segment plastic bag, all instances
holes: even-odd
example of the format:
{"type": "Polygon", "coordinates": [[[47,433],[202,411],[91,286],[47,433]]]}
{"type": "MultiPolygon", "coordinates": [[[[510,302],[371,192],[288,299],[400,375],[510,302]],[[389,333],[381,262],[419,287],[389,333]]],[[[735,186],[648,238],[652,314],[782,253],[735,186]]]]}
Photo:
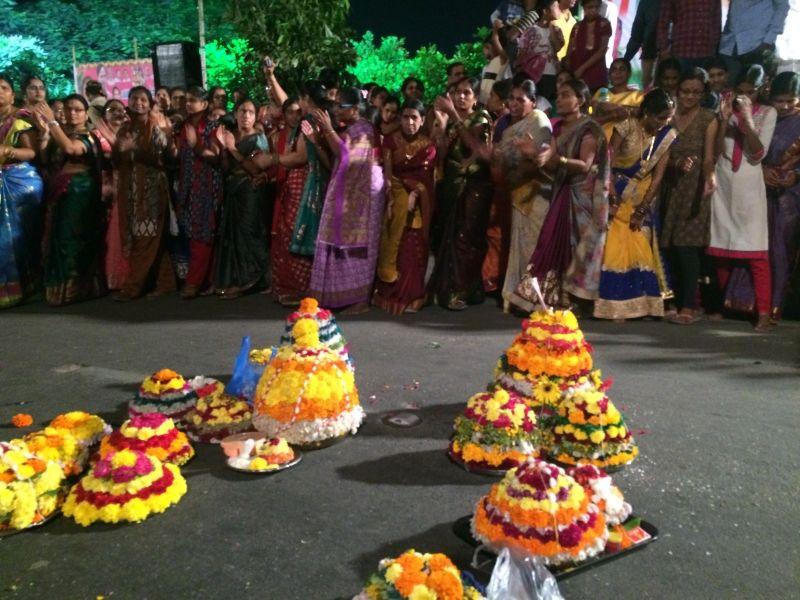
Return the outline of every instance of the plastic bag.
{"type": "Polygon", "coordinates": [[[487,590],[487,600],[564,600],[559,590],[555,578],[545,566],[543,560],[539,557],[523,556],[504,547],[497,558],[487,590]]]}
{"type": "MultiPolygon", "coordinates": [[[[243,399],[252,404],[256,387],[266,367],[267,362],[256,362],[250,359],[251,345],[249,336],[245,336],[242,341],[241,347],[235,363],[232,376],[226,388],[226,393],[243,399]]],[[[275,356],[276,348],[271,348],[271,356],[275,356]]]]}

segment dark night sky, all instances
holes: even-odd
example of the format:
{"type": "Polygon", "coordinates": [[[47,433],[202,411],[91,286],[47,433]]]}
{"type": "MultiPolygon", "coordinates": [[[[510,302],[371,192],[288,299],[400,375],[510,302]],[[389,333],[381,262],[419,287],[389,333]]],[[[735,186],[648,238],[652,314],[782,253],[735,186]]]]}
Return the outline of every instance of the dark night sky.
{"type": "Polygon", "coordinates": [[[471,41],[472,34],[478,26],[489,26],[489,16],[499,0],[351,0],[350,24],[360,34],[369,29],[377,36],[395,35],[406,38],[408,48],[412,50],[432,42],[436,43],[442,51],[450,52],[457,43],[464,41],[471,41]]]}

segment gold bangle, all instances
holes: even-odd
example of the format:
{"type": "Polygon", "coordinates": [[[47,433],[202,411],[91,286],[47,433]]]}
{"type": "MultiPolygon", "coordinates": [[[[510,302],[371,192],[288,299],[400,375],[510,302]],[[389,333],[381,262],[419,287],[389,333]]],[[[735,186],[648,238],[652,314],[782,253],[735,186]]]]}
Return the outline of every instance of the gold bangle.
{"type": "Polygon", "coordinates": [[[568,161],[568,159],[564,156],[559,156],[559,164],[562,166],[566,166],[568,161]]]}

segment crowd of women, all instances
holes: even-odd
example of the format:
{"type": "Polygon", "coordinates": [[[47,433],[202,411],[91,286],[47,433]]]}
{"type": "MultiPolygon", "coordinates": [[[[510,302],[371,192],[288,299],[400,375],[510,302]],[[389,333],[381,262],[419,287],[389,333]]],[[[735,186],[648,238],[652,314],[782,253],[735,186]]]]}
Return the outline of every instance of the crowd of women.
{"type": "MultiPolygon", "coordinates": [[[[262,291],[288,307],[310,294],[326,307],[360,313],[372,304],[394,314],[416,312],[429,303],[460,311],[494,294],[507,310],[528,311],[543,301],[609,320],[658,317],[686,326],[730,308],[754,314],[757,331],[766,331],[778,320],[798,253],[800,132],[800,76],[787,71],[769,79],[759,65],[749,67],[734,83],[698,67],[683,71],[667,59],[659,66],[655,88],[642,92],[628,85],[632,65],[617,58],[607,70],[595,68],[608,41],[602,30],[583,32],[579,27],[569,41],[596,49],[576,63],[572,47],[550,73],[523,61],[512,75],[483,88],[457,64],[448,67],[448,87],[427,107],[422,104],[423,82],[410,76],[396,97],[377,85],[343,86],[328,69],[290,98],[282,88],[268,59],[262,67],[274,102],[262,108],[240,91],[230,114],[224,89],[132,89],[126,106],[116,99],[97,104],[75,94],[48,105],[43,81],[35,76],[17,84],[0,75],[0,162],[2,177],[0,228],[0,307],[16,304],[42,290],[49,305],[62,305],[107,294],[121,302],[178,291],[183,299],[214,293],[224,300],[262,291]],[[553,75],[538,91],[532,78],[553,75]]],[[[554,54],[565,43],[543,10],[538,24],[554,54]]],[[[486,45],[487,60],[497,57],[499,25],[486,45]]],[[[596,1],[584,2],[585,21],[591,29],[596,1]]]]}

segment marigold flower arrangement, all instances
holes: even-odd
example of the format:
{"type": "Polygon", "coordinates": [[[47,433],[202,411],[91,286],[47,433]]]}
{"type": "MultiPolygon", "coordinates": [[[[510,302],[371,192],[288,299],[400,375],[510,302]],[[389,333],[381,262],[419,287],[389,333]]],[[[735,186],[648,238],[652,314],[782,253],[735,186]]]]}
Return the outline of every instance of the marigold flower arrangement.
{"type": "Polygon", "coordinates": [[[522,324],[522,331],[498,361],[494,374],[495,379],[494,386],[515,392],[528,399],[539,415],[548,416],[559,403],[562,397],[564,387],[577,378],[588,374],[592,368],[591,347],[584,338],[572,311],[553,311],[541,310],[533,313],[522,324]]]}
{"type": "Polygon", "coordinates": [[[50,427],[57,430],[63,430],[69,432],[82,447],[86,448],[90,447],[99,442],[102,437],[111,433],[112,428],[100,417],[83,411],[73,411],[56,416],[50,423],[50,427]]]}
{"type": "Polygon", "coordinates": [[[13,440],[9,442],[0,442],[0,531],[10,529],[24,529],[40,522],[55,512],[61,499],[61,491],[65,475],[58,463],[41,459],[32,454],[23,440],[13,440]]]}
{"type": "Polygon", "coordinates": [[[63,470],[66,476],[79,474],[84,469],[89,457],[89,449],[79,443],[69,430],[48,427],[44,429],[29,433],[23,439],[30,452],[42,460],[56,462],[63,470]]]}
{"type": "Polygon", "coordinates": [[[248,403],[222,391],[217,393],[200,398],[193,409],[184,418],[186,433],[194,441],[205,443],[218,443],[227,436],[252,429],[251,411],[248,403]]]}
{"type": "Polygon", "coordinates": [[[518,467],[509,470],[502,481],[492,486],[490,492],[477,503],[472,522],[472,531],[475,538],[496,551],[507,546],[535,556],[541,556],[546,564],[554,565],[585,560],[599,553],[604,549],[608,534],[604,514],[591,500],[582,487],[560,467],[532,457],[518,467]]]}
{"type": "Polygon", "coordinates": [[[284,438],[274,438],[267,440],[259,440],[253,446],[252,450],[228,459],[228,464],[238,469],[245,469],[255,471],[265,471],[278,469],[280,466],[292,461],[295,457],[295,453],[284,438]]]}
{"type": "Polygon", "coordinates": [[[194,405],[197,399],[197,394],[190,383],[185,380],[181,375],[169,369],[162,369],[151,375],[143,381],[135,397],[129,404],[129,413],[131,417],[149,413],[161,413],[175,420],[177,425],[181,426],[181,420],[194,405]]]}
{"type": "Polygon", "coordinates": [[[123,423],[119,430],[115,431],[101,441],[100,450],[100,457],[104,458],[113,453],[125,450],[133,450],[145,453],[161,461],[181,466],[185,464],[194,456],[195,452],[186,435],[177,429],[173,420],[160,413],[151,413],[133,417],[123,423]]]}
{"type": "Polygon", "coordinates": [[[492,393],[482,393],[472,396],[468,401],[464,414],[456,418],[450,449],[452,456],[468,466],[495,469],[508,469],[521,463],[530,456],[536,456],[541,442],[541,436],[537,426],[535,414],[522,398],[513,392],[509,393],[504,390],[497,390],[492,393]]]}
{"type": "Polygon", "coordinates": [[[399,599],[422,600],[485,600],[478,590],[464,583],[460,571],[446,555],[439,553],[431,554],[418,552],[412,549],[395,558],[380,560],[378,572],[371,576],[360,594],[352,600],[394,600],[399,599]]]}
{"type": "Polygon", "coordinates": [[[265,370],[255,391],[253,425],[269,437],[285,437],[289,443],[302,444],[313,443],[357,432],[365,414],[359,403],[353,371],[340,355],[331,351],[320,342],[318,322],[309,318],[301,318],[295,322],[291,332],[295,343],[291,346],[283,346],[265,370]]]}
{"type": "Polygon", "coordinates": [[[620,489],[614,485],[612,478],[603,470],[593,465],[584,464],[579,466],[574,466],[567,469],[567,473],[581,485],[594,503],[602,510],[606,518],[607,525],[611,527],[623,523],[630,515],[632,511],[631,505],[626,502],[620,489]]]}
{"type": "Polygon", "coordinates": [[[70,491],[63,508],[63,513],[84,527],[96,522],[117,523],[121,521],[140,522],[152,514],[164,512],[169,506],[177,503],[187,490],[186,483],[178,467],[161,461],[138,450],[128,449],[110,453],[96,463],[90,473],[84,476],[70,491]]]}
{"type": "Polygon", "coordinates": [[[302,300],[298,310],[290,314],[286,320],[285,331],[281,338],[281,345],[293,345],[296,341],[293,332],[294,325],[301,319],[314,319],[317,323],[319,332],[318,334],[320,343],[331,351],[340,354],[341,358],[351,364],[348,352],[348,345],[331,311],[320,307],[317,300],[309,297],[302,300]]]}
{"type": "Polygon", "coordinates": [[[593,385],[570,390],[550,423],[551,428],[548,437],[548,454],[557,461],[563,464],[590,464],[601,468],[620,467],[631,463],[638,454],[638,449],[628,428],[621,414],[607,397],[602,387],[598,388],[593,385]]]}

